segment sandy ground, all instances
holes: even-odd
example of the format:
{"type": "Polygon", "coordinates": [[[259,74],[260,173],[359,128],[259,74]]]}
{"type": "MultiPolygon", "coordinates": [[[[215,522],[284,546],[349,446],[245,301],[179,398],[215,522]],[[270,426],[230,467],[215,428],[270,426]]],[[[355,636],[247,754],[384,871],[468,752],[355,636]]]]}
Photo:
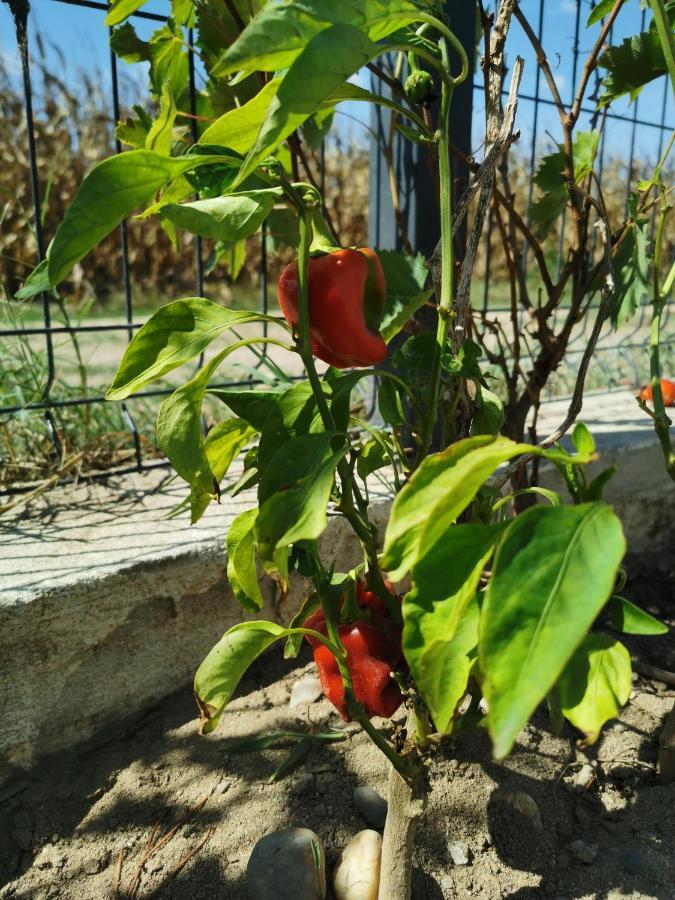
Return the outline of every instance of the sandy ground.
{"type": "MultiPolygon", "coordinates": [[[[134,722],[63,758],[48,759],[19,782],[0,787],[0,895],[18,900],[57,898],[96,900],[117,896],[125,898],[245,898],[245,868],[254,843],[265,833],[292,825],[313,828],[325,843],[329,876],[347,840],[365,826],[352,802],[352,789],[361,784],[386,792],[386,763],[365,737],[348,725],[346,740],[314,750],[291,775],[272,785],[267,780],[289,750],[274,749],[242,756],[226,756],[223,742],[230,737],[266,733],[282,728],[304,729],[311,724],[342,726],[325,699],[301,709],[288,708],[291,686],[313,668],[307,650],[297,663],[283,663],[278,652],[264,658],[248,673],[215,736],[198,737],[192,698],[186,690],[134,722]]],[[[661,783],[654,770],[660,728],[673,703],[674,689],[636,676],[632,697],[619,722],[609,725],[597,745],[584,753],[576,749],[572,730],[554,738],[542,711],[522,733],[511,757],[499,764],[491,760],[486,735],[470,733],[443,746],[430,764],[432,790],[415,851],[414,897],[422,900],[474,896],[489,898],[672,898],[675,894],[675,786],[661,783]],[[536,802],[543,827],[513,808],[513,793],[526,794],[536,802]],[[452,841],[467,844],[470,864],[454,866],[447,845],[452,841]]],[[[648,590],[636,585],[630,595],[673,623],[672,571],[656,578],[652,568],[648,590]]],[[[675,641],[669,636],[635,642],[632,648],[653,664],[673,668],[675,641]]]]}

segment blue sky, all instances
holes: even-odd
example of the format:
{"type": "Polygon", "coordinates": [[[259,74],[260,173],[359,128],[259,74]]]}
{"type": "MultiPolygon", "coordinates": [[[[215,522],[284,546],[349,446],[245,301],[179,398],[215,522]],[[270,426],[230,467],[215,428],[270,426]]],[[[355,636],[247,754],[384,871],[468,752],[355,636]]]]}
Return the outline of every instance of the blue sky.
{"type": "MultiPolygon", "coordinates": [[[[63,54],[63,67],[56,49],[47,47],[47,53],[54,61],[65,83],[77,83],[77,68],[98,68],[105,79],[110,77],[106,30],[103,25],[104,12],[74,6],[55,0],[31,0],[30,27],[33,33],[37,30],[63,54]]],[[[573,82],[576,1],[572,0],[545,0],[543,39],[563,99],[569,98],[573,82]]],[[[634,131],[629,119],[636,110],[624,102],[613,108],[618,118],[609,120],[606,129],[606,154],[611,156],[627,158],[633,138],[636,157],[655,162],[660,142],[658,130],[641,124],[634,131]]],[[[649,121],[660,121],[664,96],[667,96],[666,124],[675,125],[675,104],[671,95],[666,93],[665,78],[645,89],[638,99],[637,118],[649,121]]],[[[526,58],[521,94],[533,96],[536,88],[537,68],[530,46],[518,25],[513,23],[509,40],[511,56],[518,52],[526,58]]],[[[18,73],[18,62],[11,19],[6,4],[0,4],[0,53],[11,72],[18,73]]],[[[537,144],[540,149],[550,148],[555,140],[560,140],[560,130],[555,109],[541,105],[536,126],[537,144]]],[[[637,0],[628,0],[613,36],[613,42],[618,43],[625,36],[639,30],[642,13],[637,0]]],[[[534,126],[534,104],[526,99],[520,99],[518,125],[522,133],[521,146],[524,152],[528,150],[534,126]]],[[[365,130],[353,120],[367,118],[367,108],[361,104],[349,104],[339,126],[346,133],[365,137],[365,130]]],[[[578,73],[600,27],[585,30],[584,23],[590,9],[589,0],[582,1],[578,73]]],[[[479,148],[482,135],[482,96],[475,91],[474,124],[474,147],[479,148]]],[[[536,30],[538,26],[540,1],[524,0],[522,6],[536,30]]],[[[144,9],[162,14],[168,7],[167,0],[151,0],[144,9]]],[[[135,19],[140,36],[147,37],[153,29],[153,23],[135,19]]],[[[122,87],[139,74],[123,66],[122,87]]],[[[549,96],[542,77],[540,83],[541,97],[549,96]]]]}

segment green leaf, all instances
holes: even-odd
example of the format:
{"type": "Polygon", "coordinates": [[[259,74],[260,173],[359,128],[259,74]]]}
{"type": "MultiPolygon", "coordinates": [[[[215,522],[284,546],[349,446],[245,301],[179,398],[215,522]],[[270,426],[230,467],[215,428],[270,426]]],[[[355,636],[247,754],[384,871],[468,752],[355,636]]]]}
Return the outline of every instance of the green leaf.
{"type": "Polygon", "coordinates": [[[133,26],[128,22],[114,29],[111,34],[109,41],[110,47],[120,59],[131,64],[149,60],[149,45],[144,41],[140,39],[133,26]]]}
{"type": "MultiPolygon", "coordinates": [[[[209,431],[204,442],[204,450],[214,481],[219,485],[230,466],[255,433],[254,429],[250,428],[247,423],[240,419],[232,418],[219,423],[209,431]]],[[[194,489],[191,493],[192,522],[197,522],[213,498],[214,486],[210,486],[210,490],[202,492],[194,489]]]]}
{"type": "Polygon", "coordinates": [[[285,583],[288,578],[288,547],[296,542],[318,539],[325,529],[327,522],[327,506],[333,486],[335,469],[347,448],[333,449],[336,433],[307,434],[286,441],[262,471],[259,489],[260,509],[255,529],[260,556],[269,571],[279,571],[285,583]]]}
{"type": "Polygon", "coordinates": [[[357,472],[360,478],[365,481],[371,473],[391,464],[391,456],[387,449],[387,437],[385,432],[373,436],[365,442],[359,451],[357,462],[357,472]]]}
{"type": "Polygon", "coordinates": [[[236,625],[227,632],[210,651],[199,667],[195,676],[194,689],[201,716],[201,734],[207,734],[215,729],[225,708],[246,671],[259,655],[276,641],[293,635],[311,633],[314,638],[323,642],[334,652],[339,652],[328,640],[318,633],[299,628],[295,629],[284,628],[272,622],[260,621],[250,621],[236,625]]]}
{"type": "Polygon", "coordinates": [[[610,305],[610,317],[615,327],[631,319],[650,293],[649,272],[651,261],[649,250],[650,239],[649,232],[649,218],[638,218],[634,198],[630,198],[629,203],[632,219],[612,261],[615,286],[610,305]]]}
{"type": "Polygon", "coordinates": [[[591,11],[587,21],[587,27],[589,27],[608,15],[615,5],[615,0],[601,0],[591,11]]]}
{"type": "Polygon", "coordinates": [[[404,402],[398,385],[391,379],[384,377],[380,381],[378,388],[378,408],[384,422],[390,425],[395,426],[404,424],[406,420],[404,402]]]}
{"type": "Polygon", "coordinates": [[[255,508],[239,514],[233,521],[228,531],[226,542],[226,548],[228,557],[227,568],[227,576],[236,598],[243,607],[251,612],[258,612],[263,607],[263,599],[260,589],[257,575],[254,527],[259,510],[255,508]]]}
{"type": "Polygon", "coordinates": [[[631,665],[630,654],[624,645],[604,634],[587,635],[568,663],[557,684],[557,692],[562,713],[573,725],[585,734],[584,746],[595,742],[604,724],[610,719],[616,717],[620,709],[628,700],[631,688],[631,665]]]}
{"type": "Polygon", "coordinates": [[[417,687],[439,732],[447,732],[457,704],[465,692],[470,666],[469,654],[477,644],[478,611],[475,595],[483,569],[504,526],[455,525],[451,527],[413,570],[414,588],[404,598],[402,610],[404,622],[402,643],[404,653],[417,687]]]}
{"type": "Polygon", "coordinates": [[[262,432],[268,418],[277,407],[282,391],[276,390],[222,389],[209,390],[210,395],[214,396],[226,405],[234,414],[248,422],[257,432],[262,432]]]}
{"type": "Polygon", "coordinates": [[[392,251],[378,251],[378,255],[384,271],[387,287],[385,307],[379,330],[385,342],[388,343],[433,293],[433,288],[425,288],[428,272],[423,254],[412,256],[392,251]]]}
{"type": "Polygon", "coordinates": [[[256,167],[259,163],[302,124],[341,84],[378,54],[379,48],[360,31],[349,25],[335,25],[316,35],[305,47],[284,76],[276,94],[272,99],[255,143],[241,168],[235,184],[241,183],[256,167]]]}
{"type": "Polygon", "coordinates": [[[248,152],[255,142],[270,105],[281,83],[281,78],[274,78],[265,85],[254,97],[244,104],[226,112],[206,129],[200,138],[198,143],[220,145],[243,154],[248,152]]]}
{"type": "Polygon", "coordinates": [[[172,19],[168,19],[166,25],[154,32],[149,41],[149,50],[151,73],[151,80],[156,94],[161,94],[164,86],[168,85],[174,97],[179,98],[188,87],[189,67],[187,50],[183,30],[172,19]]]}
{"type": "Polygon", "coordinates": [[[28,277],[21,288],[15,293],[15,299],[19,301],[29,299],[38,294],[51,290],[51,285],[48,274],[48,259],[46,257],[38,264],[28,277]]]}
{"type": "Polygon", "coordinates": [[[115,131],[115,135],[117,139],[135,149],[145,149],[148,134],[153,123],[151,118],[145,110],[139,105],[133,105],[133,110],[136,116],[128,118],[124,121],[117,124],[115,131]]]}
{"type": "Polygon", "coordinates": [[[476,396],[477,408],[471,424],[470,436],[486,434],[498,436],[504,421],[504,404],[498,396],[482,386],[478,385],[476,396]]]}
{"type": "Polygon", "coordinates": [[[148,0],[113,0],[110,10],[107,15],[105,21],[105,25],[109,27],[116,25],[141,8],[148,0]]]}
{"type": "Polygon", "coordinates": [[[225,196],[182,204],[168,204],[161,207],[161,215],[167,218],[177,226],[193,234],[225,242],[235,242],[255,234],[259,229],[282,192],[276,188],[259,190],[230,194],[225,196]]]}
{"type": "Polygon", "coordinates": [[[172,136],[177,110],[169,83],[163,83],[157,117],[148,132],[145,144],[146,149],[160,153],[166,156],[170,156],[172,147],[172,136]]]}
{"type": "Polygon", "coordinates": [[[196,167],[223,161],[218,157],[195,155],[173,159],[148,150],[132,150],[114,156],[102,161],[86,176],[57,230],[48,254],[48,268],[50,284],[55,287],[89,251],[137,208],[145,204],[169,181],[196,167]]]}
{"type": "Polygon", "coordinates": [[[265,469],[269,461],[281,448],[288,441],[299,436],[325,431],[311,386],[308,381],[295,384],[278,394],[273,407],[261,433],[259,448],[259,458],[261,470],[265,469]]]}
{"type": "Polygon", "coordinates": [[[228,329],[256,321],[274,321],[270,318],[254,312],[227,309],[207,299],[193,297],[172,302],[160,308],[138,331],[126,349],[117,373],[106,395],[107,400],[123,400],[148,383],[159,378],[196,357],[219,335],[228,329]]]}
{"type": "MultiPolygon", "coordinates": [[[[564,176],[564,156],[561,144],[559,150],[542,158],[534,178],[535,183],[541,195],[530,207],[530,214],[540,236],[545,237],[557,219],[562,213],[569,198],[564,176]]],[[[574,139],[573,150],[574,176],[577,185],[592,171],[599,142],[599,131],[579,132],[574,139]]]]}
{"type": "Polygon", "coordinates": [[[666,625],[630,601],[618,595],[612,595],[609,606],[611,626],[616,630],[626,634],[658,635],[668,633],[669,629],[666,625]]]}
{"type": "MultiPolygon", "coordinates": [[[[246,345],[253,339],[236,342],[223,350],[214,357],[191,379],[179,388],[162,403],[159,410],[156,430],[159,444],[179,475],[191,484],[194,499],[204,494],[215,494],[217,490],[216,478],[207,455],[202,428],[202,405],[208,384],[218,367],[229,354],[246,345]]],[[[196,508],[203,512],[203,504],[199,501],[196,508]]]]}
{"type": "Polygon", "coordinates": [[[595,453],[596,447],[595,441],[590,431],[584,423],[578,422],[573,429],[572,438],[572,443],[579,454],[586,456],[591,456],[595,453]]]}
{"type": "Polygon", "coordinates": [[[352,25],[366,33],[372,41],[377,41],[406,24],[417,20],[421,6],[405,0],[341,0],[340,4],[327,0],[309,0],[302,2],[291,1],[281,4],[270,1],[225,52],[214,68],[212,75],[218,76],[237,71],[277,71],[289,67],[319,32],[337,24],[352,25]]]}
{"type": "Polygon", "coordinates": [[[489,705],[488,724],[495,756],[500,759],[509,752],[517,735],[536,707],[551,689],[611,593],[618,568],[625,551],[625,541],[619,520],[607,505],[596,503],[567,507],[534,507],[517,517],[508,528],[497,550],[483,604],[479,638],[479,658],[485,696],[489,705]]]}
{"type": "Polygon", "coordinates": [[[480,379],[482,375],[478,361],[482,356],[482,349],[477,343],[467,338],[462,344],[456,356],[449,352],[443,354],[441,360],[443,368],[451,374],[464,379],[480,379]]]}
{"type": "Polygon", "coordinates": [[[434,543],[438,534],[446,532],[449,527],[474,498],[478,490],[500,464],[515,456],[532,450],[530,445],[514,443],[506,437],[477,436],[454,443],[443,452],[427,457],[422,463],[395,499],[386,531],[382,564],[394,582],[401,579],[410,568],[422,559],[428,547],[434,543]]]}
{"type": "Polygon", "coordinates": [[[598,60],[598,66],[608,71],[602,82],[602,92],[599,99],[599,105],[603,106],[627,94],[630,102],[634,101],[646,85],[667,72],[667,67],[658,35],[654,27],[649,30],[625,39],[620,45],[608,47],[598,60]]]}
{"type": "Polygon", "coordinates": [[[278,767],[269,778],[269,782],[273,783],[280,780],[296,768],[306,757],[309,753],[312,747],[312,742],[307,734],[293,747],[278,767]]]}
{"type": "MultiPolygon", "coordinates": [[[[320,605],[320,598],[316,592],[311,592],[303,601],[288,626],[292,629],[300,627],[312,613],[316,611],[320,605]]],[[[283,654],[285,659],[291,659],[296,658],[299,652],[303,638],[303,634],[293,634],[287,638],[283,654]]]]}

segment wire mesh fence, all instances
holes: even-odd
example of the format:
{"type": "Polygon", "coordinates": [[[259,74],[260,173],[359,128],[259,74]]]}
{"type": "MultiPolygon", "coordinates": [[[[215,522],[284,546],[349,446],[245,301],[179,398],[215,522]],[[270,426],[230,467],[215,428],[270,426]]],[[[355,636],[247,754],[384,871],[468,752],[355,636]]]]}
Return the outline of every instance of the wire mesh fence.
{"type": "MultiPolygon", "coordinates": [[[[132,225],[123,221],[110,251],[116,257],[120,300],[114,314],[99,315],[93,308],[73,317],[66,302],[45,293],[27,314],[8,298],[4,304],[6,313],[0,323],[2,392],[0,398],[0,493],[24,490],[41,477],[68,478],[75,474],[123,474],[168,465],[152,441],[157,404],[175,388],[169,383],[136,394],[123,404],[106,404],[101,386],[112,376],[125,345],[143,323],[150,305],[134,284],[132,265],[151,265],[154,247],[133,248],[132,225]],[[2,366],[1,357],[12,345],[17,358],[30,370],[31,386],[20,385],[15,366],[2,366]],[[74,383],[64,384],[59,377],[59,356],[66,341],[70,371],[75,374],[74,383]]],[[[640,167],[638,135],[649,129],[657,158],[674,124],[668,85],[664,77],[658,100],[638,98],[625,113],[610,111],[604,114],[622,128],[622,147],[610,147],[604,129],[597,157],[600,182],[605,179],[608,161],[613,164],[612,178],[617,181],[616,156],[619,149],[623,162],[623,184],[617,191],[625,204],[640,167]]],[[[32,209],[30,220],[36,253],[31,265],[43,259],[46,251],[45,210],[52,184],[40,154],[43,129],[34,107],[34,55],[30,40],[37,35],[18,32],[15,50],[22,90],[22,115],[25,129],[15,140],[25,140],[32,209]]],[[[629,326],[617,332],[607,328],[597,347],[589,388],[638,383],[643,377],[649,310],[644,306],[629,326]]],[[[531,77],[519,96],[525,124],[521,141],[521,166],[528,203],[533,199],[533,175],[547,129],[547,111],[555,104],[544,92],[540,70],[530,58],[531,77]]],[[[475,307],[499,316],[507,310],[500,296],[492,223],[489,219],[480,275],[475,281],[472,297],[475,307]]],[[[121,141],[112,138],[114,125],[124,117],[120,64],[111,50],[99,86],[107,102],[112,149],[122,153],[121,141]]],[[[569,43],[568,91],[574,93],[583,48],[584,0],[568,0],[569,43]]],[[[264,228],[256,260],[256,286],[246,291],[246,302],[266,313],[270,309],[268,235],[264,228]]],[[[197,296],[210,296],[207,274],[208,252],[199,236],[193,239],[188,273],[183,250],[181,279],[191,284],[197,296]]],[[[84,27],[102,31],[108,4],[94,0],[43,0],[40,9],[76,8],[84,27]]],[[[550,389],[559,395],[570,393],[575,360],[582,353],[592,324],[585,318],[579,325],[569,355],[569,365],[558,372],[550,389]]],[[[226,372],[218,386],[253,385],[267,379],[266,350],[246,364],[226,372]]],[[[197,137],[198,69],[192,30],[187,32],[190,126],[193,138],[197,137]]],[[[541,42],[551,28],[552,6],[540,0],[522,3],[541,42]]],[[[473,117],[476,144],[480,142],[483,86],[477,78],[473,86],[473,108],[462,109],[462,115],[473,117]]],[[[675,363],[675,340],[671,315],[664,320],[666,366],[675,363]]],[[[167,16],[142,8],[133,14],[134,22],[163,24],[167,16]]],[[[593,102],[599,89],[599,78],[582,112],[592,123],[599,114],[593,102]]],[[[556,269],[563,264],[563,234],[568,223],[561,221],[556,269]]],[[[325,150],[322,146],[318,161],[320,182],[325,180],[325,150]]],[[[67,56],[67,44],[60,49],[67,56]]]]}

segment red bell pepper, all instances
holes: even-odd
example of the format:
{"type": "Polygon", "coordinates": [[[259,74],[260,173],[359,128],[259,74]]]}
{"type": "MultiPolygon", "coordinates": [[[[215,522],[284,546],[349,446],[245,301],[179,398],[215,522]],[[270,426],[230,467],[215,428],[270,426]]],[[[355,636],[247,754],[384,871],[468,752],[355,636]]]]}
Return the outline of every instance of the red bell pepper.
{"type": "MultiPolygon", "coordinates": [[[[378,256],[371,248],[341,249],[310,258],[308,275],[310,331],[313,355],[338,368],[369,366],[380,362],[385,358],[387,350],[378,328],[383,312],[387,289],[384,273],[378,256]]],[[[298,266],[296,261],[285,267],[278,282],[278,296],[280,307],[289,325],[298,327],[298,266]]]]}
{"type": "MultiPolygon", "coordinates": [[[[401,631],[388,617],[385,605],[380,597],[368,590],[361,580],[357,584],[357,605],[371,610],[371,622],[357,621],[338,625],[338,633],[347,654],[346,663],[351,676],[355,700],[363,706],[368,716],[390,717],[402,703],[402,696],[398,685],[391,674],[402,660],[401,631]]],[[[336,708],[344,720],[350,721],[344,695],[344,687],[337,661],[329,649],[314,638],[308,637],[313,652],[324,694],[336,708]]],[[[327,636],[327,627],[323,611],[319,610],[305,621],[304,626],[327,636]]]]}
{"type": "MultiPolygon", "coordinates": [[[[664,378],[662,378],[660,382],[664,407],[670,407],[675,406],[675,381],[664,378]]],[[[651,383],[641,390],[640,398],[645,402],[653,403],[653,393],[651,383]]]]}

